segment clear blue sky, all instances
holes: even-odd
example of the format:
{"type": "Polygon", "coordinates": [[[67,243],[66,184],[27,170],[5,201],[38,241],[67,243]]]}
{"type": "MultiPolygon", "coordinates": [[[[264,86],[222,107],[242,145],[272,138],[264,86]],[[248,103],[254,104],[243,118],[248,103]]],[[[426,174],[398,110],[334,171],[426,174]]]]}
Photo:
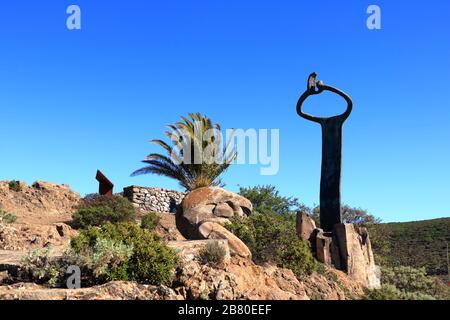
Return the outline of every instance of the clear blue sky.
{"type": "MultiPolygon", "coordinates": [[[[163,137],[164,126],[189,112],[202,112],[226,128],[280,128],[280,170],[277,176],[259,176],[259,166],[234,166],[223,176],[229,190],[238,190],[238,185],[275,184],[284,195],[294,195],[309,206],[319,202],[321,139],[319,126],[297,117],[295,110],[296,101],[305,88],[306,76],[315,70],[323,80],[348,92],[354,100],[354,110],[344,127],[342,195],[344,203],[365,208],[386,221],[406,221],[450,216],[450,2],[446,0],[348,1],[236,1],[153,1],[19,0],[0,3],[0,151],[0,180],[19,179],[30,183],[38,179],[67,184],[83,194],[97,191],[95,172],[98,167],[116,184],[116,191],[132,184],[178,188],[177,183],[166,178],[154,176],[130,177],[130,173],[141,166],[140,161],[150,152],[160,150],[147,140],[163,137]],[[82,12],[82,31],[69,31],[66,27],[66,8],[71,4],[80,5],[82,12]],[[382,30],[372,31],[366,28],[366,9],[371,4],[380,5],[382,12],[382,30]]],[[[341,100],[331,97],[317,97],[309,105],[318,113],[335,113],[344,107],[341,100]]]]}

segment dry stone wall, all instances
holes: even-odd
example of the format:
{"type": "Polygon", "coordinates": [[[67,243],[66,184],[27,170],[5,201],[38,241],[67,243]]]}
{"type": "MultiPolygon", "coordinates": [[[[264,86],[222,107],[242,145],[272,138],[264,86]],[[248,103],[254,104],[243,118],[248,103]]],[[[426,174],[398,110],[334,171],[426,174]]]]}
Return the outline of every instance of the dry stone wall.
{"type": "Polygon", "coordinates": [[[175,213],[177,208],[183,199],[186,193],[155,187],[149,187],[131,186],[124,188],[123,195],[129,199],[134,205],[143,211],[152,211],[162,213],[166,213],[168,212],[175,213]]]}

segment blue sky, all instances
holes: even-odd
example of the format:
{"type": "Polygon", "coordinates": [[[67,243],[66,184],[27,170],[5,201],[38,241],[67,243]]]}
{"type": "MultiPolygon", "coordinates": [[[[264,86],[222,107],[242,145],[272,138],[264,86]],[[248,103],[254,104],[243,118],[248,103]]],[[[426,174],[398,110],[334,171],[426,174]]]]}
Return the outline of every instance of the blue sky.
{"type": "MultiPolygon", "coordinates": [[[[163,137],[164,126],[191,112],[202,112],[226,128],[280,128],[280,172],[275,176],[261,176],[256,165],[234,166],[223,176],[229,190],[238,190],[238,185],[275,184],[284,195],[296,196],[308,206],[319,203],[321,139],[319,126],[297,117],[295,110],[296,101],[305,88],[307,75],[315,70],[321,79],[348,92],[354,100],[354,111],[344,126],[342,196],[343,203],[364,208],[386,221],[406,221],[450,216],[450,61],[450,2],[445,0],[415,1],[297,1],[143,1],[59,1],[42,0],[38,1],[3,1],[0,7],[0,151],[0,180],[17,179],[30,183],[38,179],[67,184],[83,194],[97,191],[95,172],[98,167],[116,184],[116,191],[131,184],[178,188],[177,182],[158,176],[130,177],[130,173],[141,166],[140,162],[149,152],[160,151],[147,140],[163,137]],[[66,27],[66,8],[71,4],[79,5],[82,12],[82,30],[69,31],[66,27]],[[382,11],[382,30],[368,30],[366,9],[371,4],[378,4],[382,11]]],[[[332,96],[315,97],[307,108],[317,114],[334,114],[343,109],[343,102],[332,96]]]]}

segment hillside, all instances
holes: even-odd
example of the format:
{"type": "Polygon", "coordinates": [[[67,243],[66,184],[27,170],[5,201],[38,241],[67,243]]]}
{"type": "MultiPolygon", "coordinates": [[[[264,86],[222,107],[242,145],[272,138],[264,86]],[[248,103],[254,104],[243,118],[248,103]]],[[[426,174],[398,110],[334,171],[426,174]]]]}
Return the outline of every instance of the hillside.
{"type": "Polygon", "coordinates": [[[380,224],[375,227],[376,231],[385,238],[388,252],[381,252],[377,246],[374,246],[375,254],[379,254],[391,264],[418,267],[425,267],[429,275],[447,275],[446,243],[450,243],[450,218],[442,218],[440,219],[398,223],[388,223],[380,224]]]}

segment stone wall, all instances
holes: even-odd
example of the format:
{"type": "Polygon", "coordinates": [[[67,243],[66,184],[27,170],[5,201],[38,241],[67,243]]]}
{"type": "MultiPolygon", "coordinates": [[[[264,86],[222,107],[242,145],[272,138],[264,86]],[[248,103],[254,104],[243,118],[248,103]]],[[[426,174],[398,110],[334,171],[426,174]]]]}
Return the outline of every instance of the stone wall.
{"type": "Polygon", "coordinates": [[[168,212],[175,213],[178,206],[184,198],[185,194],[181,192],[155,187],[149,187],[132,186],[124,188],[123,195],[129,199],[134,205],[143,211],[152,211],[161,213],[165,212],[166,213],[168,212]]]}

